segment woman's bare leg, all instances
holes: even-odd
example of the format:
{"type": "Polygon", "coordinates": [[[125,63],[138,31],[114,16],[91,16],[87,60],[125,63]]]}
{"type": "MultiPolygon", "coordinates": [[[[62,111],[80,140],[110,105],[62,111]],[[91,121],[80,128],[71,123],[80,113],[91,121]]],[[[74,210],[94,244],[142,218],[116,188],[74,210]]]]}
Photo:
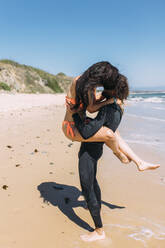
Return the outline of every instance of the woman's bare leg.
{"type": "Polygon", "coordinates": [[[125,154],[122,150],[121,148],[120,150],[119,138],[118,140],[116,135],[114,135],[113,131],[109,129],[108,131],[107,129],[107,134],[108,132],[111,137],[112,138],[108,138],[110,139],[104,143],[113,151],[113,152],[123,163],[127,164],[131,161],[130,160],[127,156],[127,154],[125,154]]]}
{"type": "Polygon", "coordinates": [[[71,139],[72,141],[85,142],[105,142],[105,143],[113,152],[120,160],[123,163],[129,163],[129,160],[125,154],[119,149],[119,145],[115,134],[112,130],[108,128],[103,126],[97,133],[90,138],[88,139],[83,139],[82,137],[75,126],[73,124],[72,128],[74,132],[74,137],[72,137],[66,133],[66,128],[67,127],[63,126],[63,131],[67,138],[71,139]]]}
{"type": "Polygon", "coordinates": [[[119,147],[124,154],[131,160],[135,163],[139,171],[142,171],[151,169],[155,169],[161,166],[158,164],[153,164],[146,162],[137,156],[125,141],[123,140],[118,131],[116,131],[115,134],[119,144],[119,147]]]}

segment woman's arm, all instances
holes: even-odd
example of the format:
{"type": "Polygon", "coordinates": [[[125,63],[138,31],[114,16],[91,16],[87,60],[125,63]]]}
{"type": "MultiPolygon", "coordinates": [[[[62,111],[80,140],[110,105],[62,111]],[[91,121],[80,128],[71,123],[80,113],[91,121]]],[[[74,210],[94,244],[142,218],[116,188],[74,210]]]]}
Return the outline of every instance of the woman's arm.
{"type": "Polygon", "coordinates": [[[76,94],[76,89],[75,91],[77,81],[81,75],[78,76],[74,78],[73,79],[71,84],[68,90],[67,95],[69,98],[75,98],[76,94]]]}
{"type": "Polygon", "coordinates": [[[108,104],[110,104],[114,102],[113,98],[105,100],[107,99],[105,97],[101,95],[97,97],[96,96],[96,89],[93,93],[92,91],[88,92],[88,94],[89,104],[87,108],[87,111],[91,113],[97,112],[100,108],[108,104]]]}

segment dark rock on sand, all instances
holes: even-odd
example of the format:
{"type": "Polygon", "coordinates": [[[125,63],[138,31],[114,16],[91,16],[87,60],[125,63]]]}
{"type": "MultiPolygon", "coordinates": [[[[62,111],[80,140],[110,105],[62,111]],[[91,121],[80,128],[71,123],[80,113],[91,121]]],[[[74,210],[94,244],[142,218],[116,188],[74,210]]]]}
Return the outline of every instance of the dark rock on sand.
{"type": "Polygon", "coordinates": [[[11,149],[13,147],[10,145],[6,145],[8,146],[6,147],[11,149]]]}
{"type": "Polygon", "coordinates": [[[6,185],[4,185],[1,187],[5,190],[7,190],[8,186],[6,185]]]}

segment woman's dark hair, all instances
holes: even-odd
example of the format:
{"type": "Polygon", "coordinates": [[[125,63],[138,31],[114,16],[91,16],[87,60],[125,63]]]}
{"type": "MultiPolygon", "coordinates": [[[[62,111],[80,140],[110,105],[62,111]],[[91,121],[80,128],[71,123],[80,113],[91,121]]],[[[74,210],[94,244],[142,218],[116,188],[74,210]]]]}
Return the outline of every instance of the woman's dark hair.
{"type": "Polygon", "coordinates": [[[117,98],[118,98],[123,101],[125,98],[126,100],[129,94],[129,87],[127,78],[123,75],[119,73],[116,79],[116,80],[113,81],[112,84],[108,84],[105,82],[103,82],[104,89],[107,90],[112,90],[113,92],[112,96],[116,97],[117,98]]]}
{"type": "Polygon", "coordinates": [[[104,83],[107,86],[113,85],[117,78],[119,74],[118,69],[106,61],[102,61],[94,64],[85,71],[78,79],[76,83],[76,103],[74,108],[78,108],[80,105],[80,103],[82,103],[85,111],[89,103],[88,96],[88,92],[92,92],[93,91],[95,87],[103,85],[104,87],[104,83]]]}

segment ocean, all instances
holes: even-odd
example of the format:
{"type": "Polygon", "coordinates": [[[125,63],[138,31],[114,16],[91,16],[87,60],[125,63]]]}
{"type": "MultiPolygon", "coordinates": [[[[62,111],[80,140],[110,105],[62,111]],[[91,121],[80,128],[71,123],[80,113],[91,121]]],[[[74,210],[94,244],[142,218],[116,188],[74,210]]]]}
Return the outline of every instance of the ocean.
{"type": "MultiPolygon", "coordinates": [[[[122,240],[122,247],[130,247],[145,248],[156,247],[165,248],[165,225],[164,202],[165,178],[165,166],[164,168],[165,155],[165,92],[145,91],[139,92],[132,92],[125,104],[123,117],[119,128],[120,134],[138,156],[147,162],[160,164],[160,168],[153,170],[143,172],[139,172],[133,162],[127,165],[120,163],[111,153],[108,147],[104,145],[104,154],[100,164],[101,175],[99,179],[101,182],[101,188],[103,192],[103,196],[112,204],[116,203],[120,206],[124,206],[125,208],[116,212],[110,216],[109,223],[105,223],[107,233],[111,233],[113,236],[113,244],[114,242],[114,234],[117,233],[116,235],[118,239],[122,240]]],[[[105,219],[107,220],[109,216],[107,210],[107,215],[105,219]]],[[[116,245],[115,243],[114,247],[121,247],[121,245],[116,245]]]]}
{"type": "Polygon", "coordinates": [[[165,91],[160,92],[152,91],[141,91],[139,92],[132,92],[127,100],[124,112],[123,121],[121,122],[122,130],[122,135],[128,143],[145,144],[153,147],[158,150],[164,151],[165,143],[165,91]],[[127,120],[132,123],[129,126],[129,131],[127,128],[127,120]]]}
{"type": "MultiPolygon", "coordinates": [[[[125,165],[119,162],[111,153],[108,147],[104,145],[104,154],[100,164],[101,177],[99,178],[102,183],[101,187],[105,198],[109,200],[112,204],[117,203],[126,208],[118,212],[116,210],[114,220],[112,213],[109,219],[109,223],[105,225],[108,231],[112,236],[119,234],[118,239],[122,240],[122,247],[138,247],[145,248],[156,247],[165,248],[165,225],[164,202],[165,172],[164,162],[165,158],[165,154],[164,150],[165,144],[165,92],[145,91],[140,92],[132,92],[125,104],[123,117],[119,127],[120,134],[138,156],[145,161],[152,163],[160,163],[160,168],[159,169],[142,172],[138,171],[134,163],[132,163],[125,165]],[[104,186],[103,183],[102,178],[104,178],[104,186]],[[128,243],[132,241],[132,245],[128,243]]],[[[120,247],[116,243],[114,247],[120,247]]]]}

